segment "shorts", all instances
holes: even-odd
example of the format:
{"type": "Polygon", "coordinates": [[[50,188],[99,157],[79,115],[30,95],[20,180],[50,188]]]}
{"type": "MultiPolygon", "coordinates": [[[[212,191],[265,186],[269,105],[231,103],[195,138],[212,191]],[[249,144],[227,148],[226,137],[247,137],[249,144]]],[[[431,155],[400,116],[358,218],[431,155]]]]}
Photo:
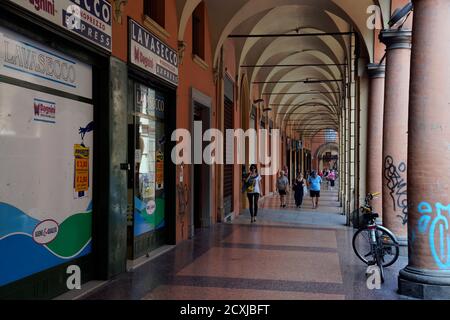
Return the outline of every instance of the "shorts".
{"type": "Polygon", "coordinates": [[[286,196],[287,194],[286,190],[279,190],[279,195],[282,196],[286,196]]]}
{"type": "Polygon", "coordinates": [[[320,191],[316,191],[310,190],[310,197],[312,198],[316,198],[314,197],[320,198],[320,191]]]}

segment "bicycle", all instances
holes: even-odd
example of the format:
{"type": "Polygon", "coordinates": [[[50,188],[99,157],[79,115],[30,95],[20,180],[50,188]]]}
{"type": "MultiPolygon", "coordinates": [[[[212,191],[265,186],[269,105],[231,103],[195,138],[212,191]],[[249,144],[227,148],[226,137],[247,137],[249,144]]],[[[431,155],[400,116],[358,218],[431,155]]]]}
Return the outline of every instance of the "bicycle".
{"type": "Polygon", "coordinates": [[[394,264],[397,260],[399,256],[399,243],[395,235],[388,229],[377,224],[376,220],[379,216],[379,214],[374,212],[373,209],[369,202],[381,193],[369,193],[365,199],[365,203],[360,209],[363,214],[364,223],[355,234],[352,241],[353,250],[359,259],[368,265],[378,265],[380,272],[381,282],[384,283],[384,269],[394,264]]]}

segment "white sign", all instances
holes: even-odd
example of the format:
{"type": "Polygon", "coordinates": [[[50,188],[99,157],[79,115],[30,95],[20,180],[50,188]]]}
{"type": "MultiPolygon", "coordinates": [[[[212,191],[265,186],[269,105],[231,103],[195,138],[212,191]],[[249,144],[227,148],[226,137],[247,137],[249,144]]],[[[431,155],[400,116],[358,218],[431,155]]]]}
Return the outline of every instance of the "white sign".
{"type": "Polygon", "coordinates": [[[33,239],[36,243],[41,244],[41,245],[50,243],[57,237],[59,229],[59,226],[57,222],[53,220],[49,219],[50,220],[45,220],[38,224],[35,228],[32,235],[33,239]]]}
{"type": "Polygon", "coordinates": [[[0,75],[2,75],[37,84],[91,99],[92,97],[92,68],[88,65],[71,58],[51,49],[36,43],[24,37],[18,35],[5,29],[0,28],[0,75]]]}
{"type": "Polygon", "coordinates": [[[129,26],[129,32],[130,50],[129,54],[131,63],[175,85],[178,85],[178,53],[147,30],[134,21],[130,19],[129,26]]]}
{"type": "Polygon", "coordinates": [[[71,32],[75,33],[100,47],[111,52],[112,46],[112,8],[108,1],[104,0],[8,0],[71,32]]]}
{"type": "Polygon", "coordinates": [[[34,121],[38,121],[50,123],[55,123],[56,121],[56,104],[53,102],[43,100],[35,98],[33,104],[34,117],[34,121]]]}

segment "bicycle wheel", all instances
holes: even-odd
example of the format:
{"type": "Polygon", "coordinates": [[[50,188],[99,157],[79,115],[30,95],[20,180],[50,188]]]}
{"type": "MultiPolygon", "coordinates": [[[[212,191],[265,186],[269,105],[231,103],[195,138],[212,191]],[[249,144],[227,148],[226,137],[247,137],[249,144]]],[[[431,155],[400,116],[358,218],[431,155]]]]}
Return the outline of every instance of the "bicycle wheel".
{"type": "Polygon", "coordinates": [[[380,277],[381,283],[384,283],[384,274],[383,259],[382,250],[378,250],[378,252],[376,254],[376,263],[379,269],[380,273],[380,277]]]}
{"type": "MultiPolygon", "coordinates": [[[[378,240],[378,247],[381,247],[379,260],[380,259],[383,267],[388,267],[395,263],[399,255],[399,249],[398,244],[394,237],[385,229],[383,227],[377,226],[376,233],[376,237],[378,240]]],[[[357,230],[354,236],[352,243],[354,252],[361,261],[368,265],[372,263],[376,263],[377,256],[376,258],[377,251],[373,252],[371,242],[369,228],[357,230]]]]}
{"type": "Polygon", "coordinates": [[[359,229],[354,235],[352,242],[353,249],[357,257],[363,262],[368,265],[373,261],[373,255],[371,242],[370,237],[370,233],[368,229],[359,229]]]}

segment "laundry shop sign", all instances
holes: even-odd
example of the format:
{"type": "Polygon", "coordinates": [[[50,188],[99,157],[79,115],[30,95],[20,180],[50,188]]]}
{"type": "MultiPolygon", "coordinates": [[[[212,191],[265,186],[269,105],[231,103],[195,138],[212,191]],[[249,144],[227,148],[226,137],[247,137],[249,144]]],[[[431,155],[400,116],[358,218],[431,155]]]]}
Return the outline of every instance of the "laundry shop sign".
{"type": "MultiPolygon", "coordinates": [[[[52,49],[44,46],[4,28],[0,27],[0,75],[1,75],[28,82],[37,84],[90,99],[92,98],[92,71],[89,66],[52,49]]],[[[54,120],[47,117],[47,120],[54,120]]]]}
{"type": "Polygon", "coordinates": [[[178,53],[147,30],[136,22],[130,19],[129,24],[129,55],[131,63],[175,85],[178,85],[178,53]]]}
{"type": "Polygon", "coordinates": [[[110,52],[112,48],[112,8],[109,2],[105,0],[8,0],[51,22],[69,31],[74,33],[96,45],[110,52]]]}

